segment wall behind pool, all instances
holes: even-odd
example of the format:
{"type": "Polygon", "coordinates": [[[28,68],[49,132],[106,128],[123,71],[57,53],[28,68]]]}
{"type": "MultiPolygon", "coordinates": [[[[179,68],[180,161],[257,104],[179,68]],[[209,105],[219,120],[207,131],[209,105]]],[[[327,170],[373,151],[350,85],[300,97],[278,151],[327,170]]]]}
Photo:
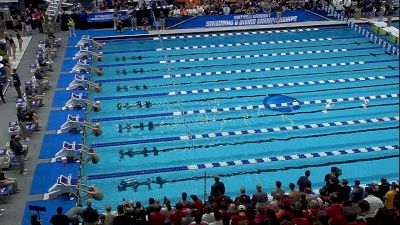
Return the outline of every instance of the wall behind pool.
{"type": "MultiPolygon", "coordinates": [[[[276,12],[263,14],[243,15],[242,14],[238,15],[234,14],[230,15],[210,15],[194,17],[187,17],[167,18],[166,27],[172,27],[175,29],[205,28],[218,27],[227,27],[246,26],[263,25],[276,24],[276,12]]],[[[280,21],[282,23],[289,23],[311,21],[325,21],[325,18],[313,13],[305,11],[287,11],[282,13],[280,21]]]]}

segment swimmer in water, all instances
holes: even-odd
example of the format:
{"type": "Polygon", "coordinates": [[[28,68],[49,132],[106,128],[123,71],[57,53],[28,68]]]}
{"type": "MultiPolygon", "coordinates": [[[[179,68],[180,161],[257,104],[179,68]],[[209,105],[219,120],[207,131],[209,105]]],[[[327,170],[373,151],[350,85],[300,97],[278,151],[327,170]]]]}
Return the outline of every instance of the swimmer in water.
{"type": "Polygon", "coordinates": [[[98,188],[94,186],[84,185],[86,184],[79,183],[78,186],[79,186],[78,190],[87,194],[86,197],[86,199],[93,199],[101,201],[104,197],[104,195],[102,191],[98,188]],[[87,189],[82,189],[85,188],[87,189]],[[81,188],[82,187],[84,188],[81,188]]]}
{"type": "Polygon", "coordinates": [[[321,111],[325,114],[327,114],[329,109],[333,108],[333,104],[334,105],[332,101],[331,100],[327,100],[327,102],[323,111],[321,111]]]}
{"type": "Polygon", "coordinates": [[[100,101],[98,101],[94,102],[94,104],[92,106],[94,112],[99,112],[101,109],[100,105],[100,101]]]}
{"type": "Polygon", "coordinates": [[[369,102],[369,100],[368,99],[364,99],[363,102],[363,104],[361,105],[363,109],[361,110],[366,110],[368,106],[369,102]]]}
{"type": "Polygon", "coordinates": [[[92,129],[92,133],[96,136],[100,136],[102,134],[102,130],[99,123],[97,123],[93,126],[95,127],[90,128],[92,129]]]}
{"type": "Polygon", "coordinates": [[[92,147],[87,147],[88,152],[87,150],[88,157],[85,163],[88,163],[90,160],[93,164],[97,164],[100,160],[100,156],[94,151],[92,147]]]}

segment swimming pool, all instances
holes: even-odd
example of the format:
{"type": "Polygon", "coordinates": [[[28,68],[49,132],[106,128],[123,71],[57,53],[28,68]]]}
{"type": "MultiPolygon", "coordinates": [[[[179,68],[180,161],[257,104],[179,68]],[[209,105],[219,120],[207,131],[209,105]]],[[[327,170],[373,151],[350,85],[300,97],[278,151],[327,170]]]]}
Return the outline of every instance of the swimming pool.
{"type": "Polygon", "coordinates": [[[162,198],[166,196],[173,202],[177,201],[183,191],[203,197],[204,186],[209,193],[213,175],[219,174],[227,188],[227,195],[234,197],[243,185],[251,195],[257,183],[261,183],[266,191],[270,192],[277,180],[281,180],[285,188],[303,174],[305,169],[310,169],[314,188],[323,186],[323,177],[333,165],[342,169],[344,178],[351,180],[359,179],[365,184],[385,176],[390,180],[398,180],[399,92],[399,66],[398,57],[388,54],[381,48],[344,26],[200,34],[106,41],[103,61],[94,64],[103,67],[104,75],[100,77],[92,76],[91,80],[103,83],[102,93],[90,93],[88,98],[101,101],[102,112],[88,112],[87,119],[101,124],[104,133],[100,137],[86,136],[85,144],[92,145],[101,156],[101,163],[87,165],[84,171],[86,182],[98,186],[105,194],[104,200],[98,203],[99,207],[107,203],[117,206],[123,198],[146,202],[149,197],[162,198]]]}

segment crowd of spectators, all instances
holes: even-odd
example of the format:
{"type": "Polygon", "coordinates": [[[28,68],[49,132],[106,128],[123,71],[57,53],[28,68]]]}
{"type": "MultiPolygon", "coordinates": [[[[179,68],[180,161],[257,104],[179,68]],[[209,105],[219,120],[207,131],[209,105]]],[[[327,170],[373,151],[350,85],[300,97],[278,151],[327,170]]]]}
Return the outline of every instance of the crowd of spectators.
{"type": "MultiPolygon", "coordinates": [[[[212,15],[244,14],[265,13],[293,10],[314,10],[321,9],[329,4],[334,5],[337,10],[348,10],[352,16],[365,17],[370,17],[379,16],[379,14],[389,9],[389,5],[393,5],[398,8],[398,2],[390,0],[389,1],[377,0],[336,0],[332,1],[324,0],[202,0],[176,0],[178,1],[169,2],[159,1],[155,3],[157,7],[167,7],[167,15],[170,17],[189,16],[212,15]]],[[[126,10],[133,7],[138,10],[146,9],[147,7],[144,1],[135,2],[122,0],[118,1],[106,1],[100,2],[97,6],[92,8],[90,11],[102,11],[111,9],[126,10]]]]}
{"type": "Polygon", "coordinates": [[[360,186],[360,181],[356,180],[353,187],[349,186],[348,179],[340,179],[341,171],[336,167],[332,167],[331,172],[325,175],[325,185],[316,193],[309,178],[311,174],[308,170],[298,180],[296,184],[290,182],[287,192],[280,181],[276,181],[276,187],[269,193],[265,192],[261,184],[256,184],[256,191],[251,195],[247,194],[245,188],[241,186],[239,195],[234,197],[225,195],[225,186],[218,176],[214,177],[215,181],[211,188],[208,198],[204,203],[198,196],[192,194],[189,199],[187,193],[183,192],[181,200],[173,205],[166,196],[161,200],[150,198],[147,205],[141,203],[123,199],[114,212],[111,205],[106,205],[102,214],[94,207],[91,200],[86,201],[86,207],[79,205],[71,209],[63,215],[62,208],[57,208],[57,214],[52,217],[51,223],[55,225],[72,224],[78,224],[83,221],[83,224],[87,225],[288,225],[292,224],[304,225],[394,225],[399,223],[400,192],[397,182],[389,183],[383,176],[380,184],[374,183],[364,188],[360,186]]]}

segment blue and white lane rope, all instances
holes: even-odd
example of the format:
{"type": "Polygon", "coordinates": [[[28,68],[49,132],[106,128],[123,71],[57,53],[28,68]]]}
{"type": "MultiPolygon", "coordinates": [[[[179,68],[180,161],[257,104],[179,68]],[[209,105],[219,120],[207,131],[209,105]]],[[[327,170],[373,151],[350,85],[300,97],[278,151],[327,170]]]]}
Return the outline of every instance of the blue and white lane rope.
{"type": "Polygon", "coordinates": [[[210,61],[224,60],[237,59],[259,58],[266,57],[287,56],[292,55],[302,55],[311,54],[332,53],[342,52],[355,51],[361,50],[376,49],[380,49],[380,47],[363,47],[365,48],[336,49],[314,50],[303,51],[293,52],[270,53],[259,54],[249,55],[224,56],[217,57],[199,58],[183,59],[171,60],[167,60],[159,61],[160,64],[173,63],[193,62],[210,61]]]}
{"type": "Polygon", "coordinates": [[[362,81],[377,80],[381,80],[394,78],[398,78],[398,75],[391,76],[376,76],[360,77],[352,78],[334,79],[326,80],[310,81],[298,82],[280,83],[276,84],[256,85],[241,86],[233,87],[225,87],[221,88],[203,89],[183,91],[177,91],[169,92],[168,95],[185,95],[189,94],[208,93],[216,92],[233,91],[247,90],[258,89],[264,89],[280,87],[286,87],[303,86],[314,85],[325,84],[344,83],[362,81]]]}
{"type": "Polygon", "coordinates": [[[355,97],[341,98],[333,99],[321,100],[317,100],[300,102],[296,101],[288,103],[272,104],[267,105],[271,108],[275,108],[293,106],[309,105],[314,104],[324,104],[329,102],[333,103],[344,102],[358,101],[369,100],[381,99],[390,98],[398,98],[400,94],[388,94],[390,95],[385,95],[367,96],[355,97]]]}
{"type": "MultiPolygon", "coordinates": [[[[317,68],[328,67],[334,67],[355,65],[370,64],[389,62],[398,62],[397,58],[392,60],[385,60],[363,61],[347,62],[322,64],[298,65],[295,66],[277,67],[262,68],[250,69],[228,70],[226,71],[217,71],[213,72],[213,71],[193,73],[179,74],[158,75],[154,76],[136,77],[123,78],[107,79],[102,79],[96,80],[97,82],[104,83],[119,82],[141,80],[166,79],[173,78],[178,78],[196,76],[224,75],[236,74],[245,73],[262,72],[275,71],[297,69],[317,68]]],[[[105,100],[108,98],[106,96],[105,100]]]]}
{"type": "Polygon", "coordinates": [[[387,79],[398,78],[398,75],[389,75],[387,76],[371,76],[367,77],[347,78],[332,80],[333,79],[327,80],[310,81],[298,82],[280,83],[276,84],[256,85],[230,87],[203,89],[180,91],[164,92],[147,94],[135,95],[116,96],[106,97],[99,97],[94,100],[102,100],[123,99],[127,99],[149,97],[155,97],[173,95],[182,95],[204,93],[222,92],[231,91],[249,90],[256,89],[264,89],[282,87],[287,87],[304,86],[313,85],[328,84],[353,82],[375,80],[382,80],[387,79]]]}
{"type": "Polygon", "coordinates": [[[250,46],[266,45],[277,44],[299,43],[313,42],[322,41],[331,41],[343,39],[348,39],[361,38],[358,36],[348,36],[350,37],[334,38],[331,37],[323,38],[299,39],[278,41],[271,41],[255,42],[251,42],[227,44],[223,44],[201,45],[189,46],[179,47],[157,48],[156,51],[164,51],[179,50],[200,49],[216,48],[229,47],[250,46]]]}
{"type": "MultiPolygon", "coordinates": [[[[320,29],[318,28],[306,28],[304,29],[292,29],[278,30],[258,31],[252,31],[238,32],[220,33],[204,34],[186,35],[170,36],[160,37],[164,40],[187,39],[196,38],[221,37],[228,36],[235,36],[252,35],[263,34],[284,33],[307,32],[312,31],[317,31],[320,29]]],[[[153,40],[157,40],[161,39],[158,37],[154,37],[153,40]]]]}
{"type": "MultiPolygon", "coordinates": [[[[229,112],[236,111],[249,110],[264,109],[268,107],[263,104],[259,105],[255,105],[241,106],[220,108],[204,109],[197,110],[179,111],[162,113],[150,114],[139,115],[125,116],[114,117],[102,118],[97,118],[90,120],[93,122],[103,122],[124,120],[139,119],[145,118],[164,117],[185,115],[204,114],[208,113],[229,112]]],[[[293,103],[291,105],[297,104],[300,105],[309,105],[327,103],[328,101],[335,102],[348,102],[362,100],[370,100],[392,98],[398,98],[400,94],[389,94],[385,95],[379,95],[369,96],[353,97],[341,98],[322,100],[316,100],[293,103]]],[[[267,105],[272,108],[275,107],[282,107],[286,104],[288,107],[291,103],[281,103],[283,105],[273,104],[267,105]]]]}
{"type": "Polygon", "coordinates": [[[169,137],[138,140],[124,141],[104,143],[98,143],[90,145],[94,148],[107,147],[138,144],[149,143],[167,142],[174,141],[179,141],[197,139],[211,138],[220,137],[235,136],[252,134],[269,133],[284,131],[300,130],[309,129],[328,127],[337,127],[347,125],[362,124],[377,123],[381,122],[398,121],[400,117],[386,117],[380,118],[365,119],[346,121],[333,122],[325,123],[311,124],[292,126],[280,127],[266,128],[235,131],[220,132],[203,134],[199,134],[188,136],[188,135],[169,137]]]}
{"type": "Polygon", "coordinates": [[[235,70],[217,71],[199,72],[195,73],[177,74],[163,75],[163,78],[167,79],[170,78],[177,78],[186,77],[199,76],[222,75],[236,74],[247,73],[261,72],[278,71],[282,70],[305,69],[318,68],[331,67],[348,66],[368,64],[372,63],[385,62],[390,62],[399,61],[397,60],[379,60],[375,61],[357,61],[334,63],[315,64],[297,65],[293,66],[275,67],[260,68],[252,69],[239,69],[235,70]]]}
{"type": "Polygon", "coordinates": [[[222,167],[243,165],[265,163],[269,163],[279,161],[286,161],[303,159],[320,158],[335,156],[355,154],[366,153],[370,152],[391,151],[398,150],[400,145],[385,145],[387,146],[368,147],[362,148],[358,148],[343,150],[337,150],[302,154],[286,155],[269,157],[248,159],[241,160],[227,161],[198,164],[187,165],[181,166],[152,169],[132,171],[125,172],[111,173],[102,174],[90,175],[85,178],[88,180],[95,180],[121,177],[142,175],[183,171],[192,170],[196,170],[222,167]]]}

